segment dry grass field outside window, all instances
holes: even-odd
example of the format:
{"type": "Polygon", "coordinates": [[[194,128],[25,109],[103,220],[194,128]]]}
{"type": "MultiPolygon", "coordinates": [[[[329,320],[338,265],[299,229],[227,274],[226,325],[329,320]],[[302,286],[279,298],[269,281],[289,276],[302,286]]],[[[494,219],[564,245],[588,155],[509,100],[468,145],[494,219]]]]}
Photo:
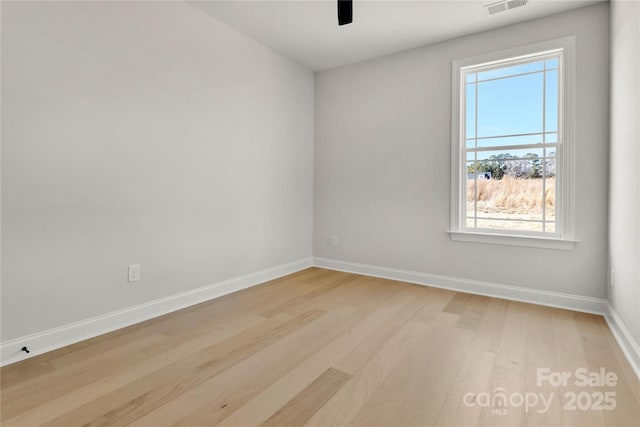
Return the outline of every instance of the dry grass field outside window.
{"type": "MultiPolygon", "coordinates": [[[[472,217],[474,212],[474,195],[476,194],[478,219],[484,218],[496,218],[508,220],[508,227],[512,229],[534,231],[541,231],[541,224],[537,222],[517,221],[521,220],[543,220],[543,202],[545,209],[545,221],[553,221],[555,217],[555,187],[556,181],[554,177],[545,179],[521,179],[505,176],[500,179],[477,179],[477,194],[474,189],[474,179],[467,179],[467,209],[468,217],[472,217]],[[543,180],[546,182],[543,190],[543,180]]],[[[504,222],[488,221],[482,221],[483,226],[487,228],[504,228],[504,222]]],[[[552,224],[547,223],[546,231],[555,231],[552,224]]]]}

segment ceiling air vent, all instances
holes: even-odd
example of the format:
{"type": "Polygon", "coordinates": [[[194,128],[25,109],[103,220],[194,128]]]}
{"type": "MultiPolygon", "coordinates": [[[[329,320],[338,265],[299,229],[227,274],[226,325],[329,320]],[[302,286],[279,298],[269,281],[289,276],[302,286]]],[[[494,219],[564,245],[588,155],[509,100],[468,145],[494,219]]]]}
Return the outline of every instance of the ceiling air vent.
{"type": "Polygon", "coordinates": [[[511,9],[519,7],[524,6],[527,4],[527,0],[508,0],[507,3],[507,8],[510,9],[511,9]]]}
{"type": "Polygon", "coordinates": [[[502,0],[497,2],[496,2],[485,5],[490,16],[491,15],[502,12],[519,7],[527,5],[527,0],[502,0]]]}

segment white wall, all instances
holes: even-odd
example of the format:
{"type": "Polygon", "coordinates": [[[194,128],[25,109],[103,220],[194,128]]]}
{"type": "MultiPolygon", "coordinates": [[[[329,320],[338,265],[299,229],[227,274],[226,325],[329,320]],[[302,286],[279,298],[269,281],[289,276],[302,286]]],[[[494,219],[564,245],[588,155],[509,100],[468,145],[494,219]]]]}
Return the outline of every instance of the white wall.
{"type": "Polygon", "coordinates": [[[640,1],[611,1],[611,100],[610,143],[611,147],[609,201],[609,258],[610,266],[615,272],[615,287],[608,287],[608,298],[636,342],[640,342],[640,307],[639,303],[640,273],[640,129],[640,1]]]}
{"type": "Polygon", "coordinates": [[[608,4],[600,4],[569,12],[440,43],[358,64],[317,73],[315,107],[314,256],[414,271],[600,298],[605,297],[606,279],[608,125],[608,4]],[[576,234],[580,241],[571,252],[505,246],[452,242],[446,232],[450,228],[451,61],[457,59],[568,35],[577,35],[576,157],[576,234]],[[339,236],[339,247],[330,246],[330,235],[339,236]]]}
{"type": "Polygon", "coordinates": [[[74,2],[2,3],[2,342],[21,336],[310,256],[312,247],[313,74],[183,2],[74,2]],[[143,280],[135,284],[127,284],[127,264],[141,263],[143,280]]]}

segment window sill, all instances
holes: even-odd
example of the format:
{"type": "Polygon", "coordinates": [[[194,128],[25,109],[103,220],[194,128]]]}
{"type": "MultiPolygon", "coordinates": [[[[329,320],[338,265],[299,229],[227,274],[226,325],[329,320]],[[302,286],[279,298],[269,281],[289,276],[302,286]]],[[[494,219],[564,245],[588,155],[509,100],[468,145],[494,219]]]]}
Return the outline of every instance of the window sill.
{"type": "Polygon", "coordinates": [[[505,245],[538,248],[542,248],[558,250],[571,251],[578,241],[565,239],[529,236],[482,233],[477,232],[447,231],[453,241],[457,241],[477,243],[505,245]]]}

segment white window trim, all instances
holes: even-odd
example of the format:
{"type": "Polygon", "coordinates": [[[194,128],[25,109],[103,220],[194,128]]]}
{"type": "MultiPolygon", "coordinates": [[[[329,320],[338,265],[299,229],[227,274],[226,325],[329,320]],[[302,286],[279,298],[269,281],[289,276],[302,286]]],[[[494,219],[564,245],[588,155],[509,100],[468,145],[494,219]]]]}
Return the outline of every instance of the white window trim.
{"type": "Polygon", "coordinates": [[[468,242],[519,246],[565,250],[572,250],[577,242],[575,235],[575,149],[574,145],[575,125],[574,115],[575,97],[575,36],[561,38],[453,61],[452,66],[452,136],[451,217],[451,228],[448,232],[452,240],[468,242]],[[556,199],[558,218],[561,222],[561,234],[556,237],[540,235],[531,236],[506,230],[486,231],[482,230],[474,231],[463,230],[462,199],[466,194],[462,187],[461,172],[462,141],[460,137],[463,133],[461,119],[461,68],[469,66],[503,61],[507,59],[536,54],[563,48],[563,63],[561,76],[562,102],[560,111],[559,128],[563,143],[558,146],[561,168],[555,179],[561,182],[557,187],[556,199]]]}

